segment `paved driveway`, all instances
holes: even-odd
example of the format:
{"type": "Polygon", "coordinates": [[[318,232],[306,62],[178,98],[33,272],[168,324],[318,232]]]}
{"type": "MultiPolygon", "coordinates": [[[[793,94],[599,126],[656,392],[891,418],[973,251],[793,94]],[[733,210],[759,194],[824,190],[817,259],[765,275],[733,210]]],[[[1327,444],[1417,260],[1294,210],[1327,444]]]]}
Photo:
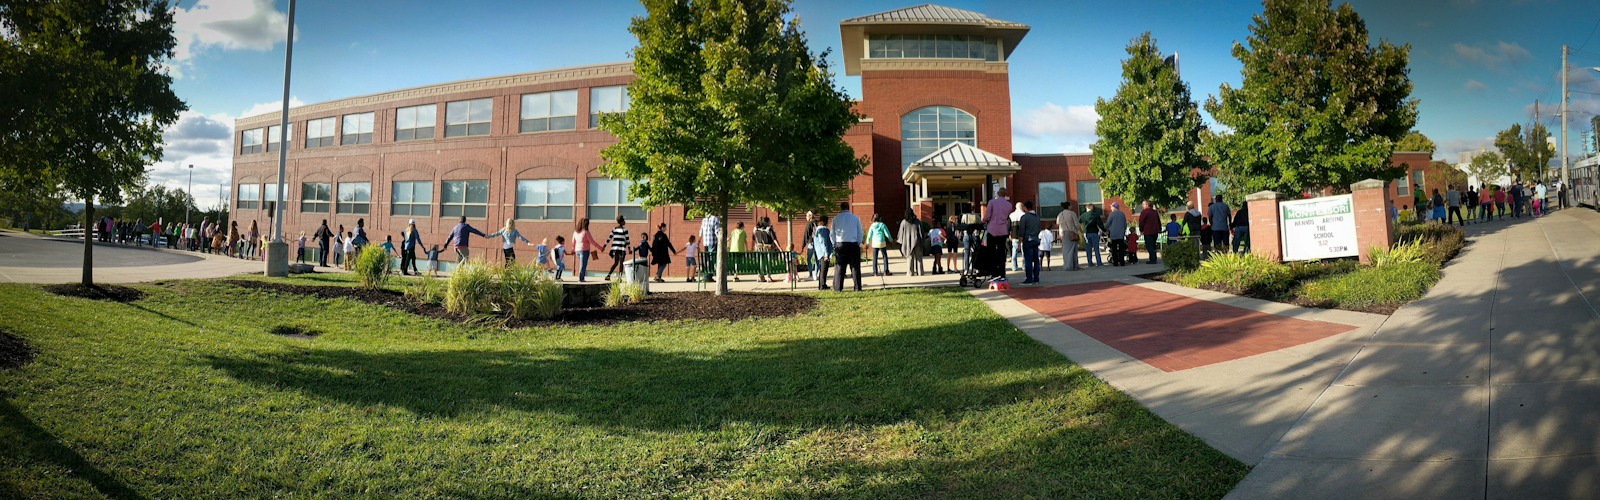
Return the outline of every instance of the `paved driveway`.
{"type": "MultiPolygon", "coordinates": [[[[117,245],[96,244],[93,253],[96,282],[109,283],[145,282],[166,279],[221,277],[262,271],[263,263],[206,254],[117,245]]],[[[82,241],[42,237],[0,230],[0,282],[39,283],[66,283],[80,281],[83,251],[82,241]]]]}

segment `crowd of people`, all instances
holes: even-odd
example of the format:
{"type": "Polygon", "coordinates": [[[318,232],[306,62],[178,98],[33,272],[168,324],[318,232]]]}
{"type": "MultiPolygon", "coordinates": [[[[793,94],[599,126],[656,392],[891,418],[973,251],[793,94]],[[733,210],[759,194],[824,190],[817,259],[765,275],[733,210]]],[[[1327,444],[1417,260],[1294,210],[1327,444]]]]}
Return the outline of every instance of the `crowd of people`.
{"type": "Polygon", "coordinates": [[[1492,221],[1506,218],[1537,217],[1548,214],[1556,205],[1565,205],[1566,196],[1559,181],[1548,187],[1543,182],[1530,180],[1502,185],[1467,186],[1465,191],[1458,190],[1455,184],[1448,185],[1442,194],[1437,188],[1433,189],[1430,197],[1421,185],[1414,186],[1411,206],[1403,204],[1397,207],[1391,200],[1390,209],[1391,217],[1397,222],[1435,222],[1462,225],[1492,221]]]}
{"type": "Polygon", "coordinates": [[[181,223],[167,223],[161,218],[147,225],[142,219],[120,220],[110,217],[103,217],[96,227],[97,238],[100,242],[139,246],[161,247],[250,259],[262,259],[267,239],[255,221],[250,222],[247,230],[241,231],[236,220],[225,225],[219,221],[214,223],[207,217],[197,224],[181,223]]]}

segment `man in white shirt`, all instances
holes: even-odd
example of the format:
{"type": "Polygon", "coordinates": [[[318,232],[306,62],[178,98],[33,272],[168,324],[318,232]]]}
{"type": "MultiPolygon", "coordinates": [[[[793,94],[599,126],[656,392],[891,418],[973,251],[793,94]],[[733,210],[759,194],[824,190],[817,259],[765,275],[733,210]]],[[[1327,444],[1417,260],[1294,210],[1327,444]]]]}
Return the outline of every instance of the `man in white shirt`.
{"type": "MultiPolygon", "coordinates": [[[[702,248],[701,260],[700,264],[703,269],[712,269],[711,275],[715,275],[715,264],[717,256],[717,249],[720,244],[722,231],[720,219],[714,214],[709,214],[703,219],[700,231],[702,248]]],[[[707,281],[716,281],[713,277],[707,281]]]]}
{"type": "Polygon", "coordinates": [[[860,218],[850,212],[850,202],[840,202],[840,213],[833,218],[830,231],[834,246],[834,252],[836,259],[833,281],[833,290],[840,293],[843,289],[845,269],[850,269],[854,291],[862,291],[860,262],[861,250],[860,245],[864,233],[860,218]]]}

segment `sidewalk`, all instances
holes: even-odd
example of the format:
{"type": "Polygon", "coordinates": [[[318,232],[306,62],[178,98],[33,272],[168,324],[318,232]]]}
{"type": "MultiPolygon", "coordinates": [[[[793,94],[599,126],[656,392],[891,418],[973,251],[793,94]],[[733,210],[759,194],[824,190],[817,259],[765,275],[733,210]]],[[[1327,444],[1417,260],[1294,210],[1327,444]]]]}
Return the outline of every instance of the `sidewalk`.
{"type": "MultiPolygon", "coordinates": [[[[94,249],[94,281],[98,283],[135,283],[171,279],[212,278],[263,272],[262,262],[194,252],[114,244],[96,243],[94,249]]],[[[27,266],[0,266],[0,282],[53,284],[80,282],[82,274],[82,240],[43,236],[7,230],[0,234],[0,252],[9,256],[0,262],[13,263],[23,259],[17,254],[26,255],[27,266]]]]}

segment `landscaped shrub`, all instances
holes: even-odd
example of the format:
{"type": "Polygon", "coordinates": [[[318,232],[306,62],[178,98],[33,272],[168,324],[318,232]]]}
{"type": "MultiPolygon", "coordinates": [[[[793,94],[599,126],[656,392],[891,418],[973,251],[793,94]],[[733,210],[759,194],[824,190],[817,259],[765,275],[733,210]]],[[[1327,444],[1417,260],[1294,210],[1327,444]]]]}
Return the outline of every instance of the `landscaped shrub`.
{"type": "Polygon", "coordinates": [[[449,276],[444,304],[448,311],[459,314],[487,313],[493,310],[497,291],[496,275],[498,274],[495,266],[473,258],[460,266],[449,276]]]}
{"type": "Polygon", "coordinates": [[[618,307],[629,304],[641,302],[644,297],[644,293],[643,288],[639,285],[624,282],[623,280],[619,280],[611,282],[605,295],[604,303],[606,307],[618,307]]]}
{"type": "Polygon", "coordinates": [[[379,288],[387,281],[390,262],[389,254],[380,245],[368,245],[358,254],[352,268],[358,277],[360,286],[364,288],[379,288]]]}
{"type": "Polygon", "coordinates": [[[1398,239],[1401,242],[1420,242],[1429,247],[1426,252],[1425,260],[1436,266],[1441,266],[1456,256],[1465,244],[1465,234],[1459,227],[1446,224],[1421,224],[1417,225],[1403,226],[1399,229],[1398,239]]]}
{"type": "Polygon", "coordinates": [[[1438,268],[1430,263],[1418,262],[1397,262],[1378,267],[1363,267],[1353,272],[1333,275],[1306,282],[1297,291],[1297,295],[1304,301],[1313,305],[1346,309],[1366,310],[1383,306],[1395,306],[1420,298],[1441,277],[1438,268]]]}
{"type": "Polygon", "coordinates": [[[1162,248],[1162,258],[1169,269],[1179,271],[1188,271],[1196,269],[1200,264],[1200,252],[1197,240],[1179,241],[1173,240],[1162,248]]]}
{"type": "Polygon", "coordinates": [[[1236,254],[1225,253],[1214,255],[1201,263],[1194,272],[1182,275],[1179,279],[1180,284],[1195,288],[1202,288],[1255,297],[1278,297],[1288,292],[1293,285],[1293,277],[1289,267],[1249,253],[1236,254]]]}
{"type": "Polygon", "coordinates": [[[501,269],[497,301],[500,305],[501,310],[516,319],[550,319],[560,314],[563,297],[563,290],[561,285],[548,277],[542,270],[533,265],[521,265],[511,264],[501,269]]]}
{"type": "Polygon", "coordinates": [[[1430,247],[1416,241],[1398,243],[1387,249],[1375,246],[1371,249],[1369,257],[1374,267],[1383,267],[1398,264],[1425,262],[1430,247]]]}
{"type": "Polygon", "coordinates": [[[420,304],[438,304],[443,302],[446,290],[446,282],[438,279],[424,277],[410,283],[404,290],[404,296],[420,304]]]}
{"type": "Polygon", "coordinates": [[[636,284],[629,284],[626,289],[630,302],[635,303],[639,303],[644,301],[647,295],[644,287],[636,284]]]}

